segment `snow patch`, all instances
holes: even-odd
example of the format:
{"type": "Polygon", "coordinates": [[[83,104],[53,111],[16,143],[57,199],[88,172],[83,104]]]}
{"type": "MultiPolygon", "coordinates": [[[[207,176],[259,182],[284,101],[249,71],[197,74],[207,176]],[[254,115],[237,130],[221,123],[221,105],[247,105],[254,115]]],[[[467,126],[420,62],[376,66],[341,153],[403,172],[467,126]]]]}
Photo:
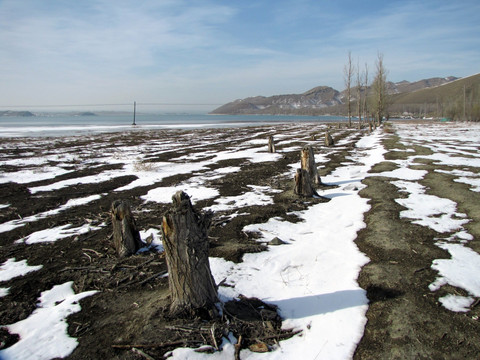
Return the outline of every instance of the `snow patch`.
{"type": "Polygon", "coordinates": [[[9,348],[0,351],[0,358],[4,360],[25,359],[48,360],[54,358],[62,358],[71,354],[78,344],[77,340],[69,336],[67,332],[68,325],[66,319],[68,316],[81,310],[81,306],[77,302],[86,297],[94,294],[98,291],[89,291],[75,294],[72,288],[73,282],[67,282],[63,284],[54,286],[51,290],[42,292],[36,310],[27,318],[16,323],[6,326],[9,332],[20,336],[20,340],[9,348]]]}
{"type": "Polygon", "coordinates": [[[3,263],[0,267],[0,282],[5,281],[21,276],[25,275],[30,272],[36,271],[42,268],[42,265],[34,266],[30,266],[27,264],[27,260],[16,261],[16,258],[10,258],[3,263]]]}

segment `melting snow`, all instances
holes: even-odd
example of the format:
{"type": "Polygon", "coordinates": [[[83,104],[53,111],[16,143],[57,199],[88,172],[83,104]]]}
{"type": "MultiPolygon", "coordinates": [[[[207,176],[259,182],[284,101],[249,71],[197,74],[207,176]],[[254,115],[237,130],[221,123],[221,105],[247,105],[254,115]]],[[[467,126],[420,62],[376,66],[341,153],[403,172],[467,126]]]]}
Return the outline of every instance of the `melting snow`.
{"type": "Polygon", "coordinates": [[[6,326],[9,332],[20,335],[20,340],[9,348],[0,351],[0,356],[1,360],[26,359],[46,360],[54,358],[66,357],[74,350],[78,343],[77,340],[69,336],[67,332],[68,325],[66,319],[69,315],[82,310],[78,302],[85,297],[93,295],[97,291],[91,291],[75,294],[72,288],[73,282],[68,282],[61,285],[56,285],[50,290],[42,292],[36,310],[27,318],[16,323],[6,326]]]}

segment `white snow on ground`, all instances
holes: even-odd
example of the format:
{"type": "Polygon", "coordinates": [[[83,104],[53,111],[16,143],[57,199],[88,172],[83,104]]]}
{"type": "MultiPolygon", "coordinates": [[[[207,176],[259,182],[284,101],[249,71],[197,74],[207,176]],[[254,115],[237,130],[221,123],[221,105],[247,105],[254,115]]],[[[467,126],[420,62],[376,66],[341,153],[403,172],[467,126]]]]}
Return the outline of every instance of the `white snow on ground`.
{"type": "Polygon", "coordinates": [[[71,172],[60,167],[45,166],[38,170],[31,170],[27,169],[14,172],[9,172],[0,174],[0,183],[14,182],[19,183],[28,183],[33,181],[37,181],[49,179],[71,172]]]}
{"type": "Polygon", "coordinates": [[[126,174],[136,175],[138,178],[130,183],[115,190],[116,191],[122,191],[132,189],[137,187],[153,185],[167,177],[182,174],[186,174],[201,170],[205,170],[206,168],[204,162],[188,163],[159,162],[152,165],[152,169],[139,170],[135,164],[127,164],[124,170],[126,174]]]}
{"type": "MultiPolygon", "coordinates": [[[[433,261],[431,268],[439,272],[437,279],[428,287],[432,291],[436,291],[446,284],[463,289],[472,295],[466,297],[452,294],[439,298],[443,306],[451,311],[466,312],[470,310],[469,306],[474,302],[473,296],[480,297],[480,283],[478,276],[480,269],[480,255],[467,246],[469,241],[474,240],[472,236],[462,226],[470,221],[466,214],[457,212],[457,204],[452,200],[431,195],[425,194],[426,188],[417,182],[401,181],[391,182],[410,195],[405,199],[401,198],[395,201],[408,209],[401,212],[401,216],[413,219],[415,223],[431,228],[440,233],[453,234],[437,240],[436,245],[449,252],[451,259],[437,259],[433,261]]],[[[431,149],[435,153],[431,155],[413,155],[407,160],[412,164],[419,158],[429,159],[442,166],[459,166],[478,169],[480,165],[480,151],[478,145],[480,141],[480,128],[472,124],[464,125],[455,125],[447,127],[443,126],[415,127],[397,125],[397,133],[403,139],[402,143],[408,147],[414,145],[420,145],[431,149]]],[[[471,171],[456,169],[449,170],[435,169],[436,172],[445,173],[459,177],[453,180],[471,185],[471,191],[478,191],[478,174],[471,171]]]]}
{"type": "Polygon", "coordinates": [[[466,215],[462,213],[458,213],[456,209],[458,205],[453,201],[445,198],[441,198],[436,196],[424,194],[425,188],[417,183],[406,185],[406,182],[391,182],[396,185],[408,189],[409,197],[397,199],[395,201],[409,210],[401,211],[400,216],[403,217],[413,219],[413,223],[428,227],[440,233],[451,232],[461,228],[464,224],[470,221],[464,218],[466,215]],[[460,217],[464,219],[458,219],[460,217]]]}
{"type": "Polygon", "coordinates": [[[466,297],[458,295],[454,295],[450,294],[443,297],[439,298],[440,303],[447,309],[452,311],[459,312],[466,312],[470,311],[470,307],[474,301],[475,300],[471,297],[466,297]]]}
{"type": "Polygon", "coordinates": [[[6,232],[16,228],[24,226],[29,223],[37,221],[59,213],[66,210],[76,206],[84,205],[101,198],[101,195],[92,195],[87,197],[81,198],[70,199],[63,205],[58,208],[20,219],[13,220],[0,224],[0,233],[6,232]]]}
{"type": "Polygon", "coordinates": [[[34,266],[30,266],[27,264],[27,260],[16,261],[14,257],[4,262],[0,267],[0,282],[7,281],[16,277],[21,276],[33,271],[36,271],[42,268],[42,265],[34,266]]]}
{"type": "MultiPolygon", "coordinates": [[[[245,227],[244,231],[261,233],[260,241],[266,242],[277,236],[288,244],[280,246],[270,246],[268,251],[256,254],[245,254],[241,263],[237,264],[218,258],[211,258],[210,262],[213,274],[217,283],[223,280],[234,287],[220,287],[219,294],[223,301],[235,298],[240,294],[250,297],[257,297],[267,302],[277,305],[284,320],[282,326],[286,329],[302,330],[302,336],[296,336],[286,341],[281,341],[278,349],[265,355],[242,350],[241,359],[347,359],[351,358],[358,342],[362,336],[366,320],[365,315],[368,305],[365,291],[358,286],[356,280],[362,266],[368,262],[368,258],[358,250],[354,242],[357,232],[364,227],[363,214],[369,209],[368,200],[360,197],[357,191],[363,187],[361,181],[374,164],[382,160],[384,150],[380,143],[381,135],[377,132],[372,135],[366,136],[357,145],[359,155],[354,157],[355,164],[339,168],[331,175],[321,180],[330,183],[345,184],[344,188],[325,191],[321,195],[332,198],[329,202],[315,205],[304,211],[296,213],[303,221],[294,224],[279,218],[273,218],[262,224],[252,224],[245,227]]],[[[196,353],[190,349],[176,349],[172,355],[174,359],[232,359],[234,349],[227,339],[222,353],[207,356],[196,353]]]]}
{"type": "Polygon", "coordinates": [[[450,171],[442,170],[439,169],[435,171],[448,174],[455,176],[459,176],[453,180],[460,183],[464,183],[471,186],[471,190],[476,192],[480,192],[480,174],[474,173],[470,171],[460,170],[455,169],[455,170],[450,171]]]}
{"type": "Polygon", "coordinates": [[[6,288],[0,287],[0,298],[5,296],[9,294],[9,292],[10,288],[6,288]]]}
{"type": "Polygon", "coordinates": [[[437,259],[433,261],[432,268],[438,271],[441,276],[436,279],[434,283],[430,284],[429,288],[433,291],[437,290],[442,286],[448,284],[464,289],[474,296],[480,297],[480,277],[472,275],[480,269],[480,255],[471,249],[461,244],[455,244],[443,242],[438,242],[437,245],[441,248],[448,251],[451,255],[451,259],[437,259]]]}
{"type": "Polygon", "coordinates": [[[73,227],[69,224],[59,226],[34,232],[27,236],[23,238],[16,241],[18,243],[24,243],[30,245],[35,243],[48,242],[53,242],[64,238],[81,235],[100,229],[100,227],[93,226],[89,224],[85,224],[78,227],[73,227]]]}
{"type": "Polygon", "coordinates": [[[279,160],[283,155],[276,153],[268,153],[266,150],[266,140],[264,147],[251,147],[243,148],[239,146],[233,146],[226,150],[212,153],[213,158],[195,162],[184,162],[185,157],[174,158],[167,162],[145,163],[145,169],[134,162],[126,163],[123,170],[123,175],[136,175],[138,179],[115,190],[118,191],[128,190],[136,187],[152,185],[170,176],[181,174],[188,174],[204,170],[207,170],[207,166],[217,163],[222,160],[245,159],[253,163],[260,163],[279,160]]]}
{"type": "Polygon", "coordinates": [[[151,190],[145,195],[140,197],[144,200],[148,202],[167,203],[171,203],[173,194],[174,194],[178,191],[184,191],[191,197],[192,205],[197,201],[213,198],[219,196],[219,193],[217,189],[202,186],[185,184],[185,185],[174,186],[168,187],[159,187],[151,190]]]}
{"type": "Polygon", "coordinates": [[[218,211],[223,211],[232,210],[243,207],[257,205],[261,206],[264,205],[273,204],[273,198],[270,194],[281,192],[281,190],[273,189],[267,186],[261,186],[247,185],[253,191],[249,191],[237,196],[222,197],[215,200],[215,204],[207,208],[207,210],[218,211]]]}
{"type": "Polygon", "coordinates": [[[0,165],[17,166],[22,166],[22,167],[34,165],[40,165],[44,164],[48,162],[48,158],[31,157],[33,158],[22,158],[20,159],[16,158],[8,160],[0,161],[0,165]]]}
{"type": "Polygon", "coordinates": [[[227,174],[240,171],[240,167],[224,167],[226,168],[221,168],[208,172],[198,176],[194,176],[179,185],[167,187],[158,187],[149,191],[146,195],[140,197],[148,202],[149,201],[160,203],[170,203],[172,200],[172,195],[181,190],[187,193],[191,198],[193,204],[197,201],[218,197],[220,194],[218,190],[211,187],[207,187],[203,185],[206,181],[220,178],[227,174]]]}
{"type": "Polygon", "coordinates": [[[77,178],[70,179],[57,182],[49,185],[34,187],[28,188],[32,194],[43,191],[52,191],[60,189],[74,185],[87,184],[91,184],[98,183],[109,180],[115,177],[116,172],[112,171],[107,171],[98,175],[94,175],[77,178]]]}
{"type": "MultiPolygon", "coordinates": [[[[211,268],[217,283],[223,280],[234,287],[220,287],[219,294],[222,300],[234,299],[240,294],[256,297],[277,305],[284,320],[283,327],[302,330],[302,334],[281,342],[275,351],[261,355],[244,349],[241,359],[350,359],[362,335],[366,320],[365,315],[368,305],[365,291],[358,286],[356,279],[361,268],[369,259],[357,249],[354,242],[357,232],[364,226],[363,215],[369,209],[368,200],[360,197],[357,192],[365,186],[360,182],[367,176],[383,176],[392,178],[392,182],[409,196],[396,201],[406,207],[401,216],[442,233],[436,244],[450,253],[451,259],[437,259],[431,265],[440,275],[430,286],[432,292],[447,284],[465,289],[471,296],[448,295],[438,299],[449,310],[467,312],[476,297],[480,297],[480,285],[477,280],[480,269],[480,255],[466,246],[473,238],[463,226],[470,220],[466,214],[459,213],[454,201],[427,194],[421,182],[427,171],[409,168],[419,159],[428,159],[445,166],[462,166],[463,170],[453,169],[450,173],[459,181],[470,185],[475,192],[479,175],[473,170],[480,167],[479,157],[480,129],[469,124],[467,132],[463,126],[451,127],[431,126],[427,128],[396,125],[406,151],[413,154],[412,145],[426,146],[433,150],[433,155],[413,155],[405,161],[394,161],[400,168],[382,173],[367,173],[375,164],[384,161],[380,130],[362,137],[346,163],[321,180],[325,183],[339,186],[320,193],[332,201],[315,205],[295,214],[303,221],[294,224],[281,218],[273,218],[264,223],[247,225],[243,231],[258,232],[263,243],[277,236],[288,244],[270,247],[266,252],[245,255],[242,263],[237,264],[218,258],[211,258],[211,268]]],[[[176,189],[184,190],[195,200],[215,198],[212,210],[217,211],[271,203],[276,190],[269,187],[250,186],[239,196],[219,197],[217,190],[206,185],[207,181],[242,169],[238,166],[210,171],[208,167],[226,159],[243,159],[247,162],[277,161],[282,155],[267,153],[262,141],[254,137],[221,151],[205,152],[202,147],[219,141],[212,135],[193,145],[199,152],[187,156],[183,155],[166,163],[148,160],[172,148],[192,148],[188,145],[156,139],[141,147],[121,146],[111,151],[104,148],[81,150],[74,155],[49,153],[46,157],[60,161],[76,161],[80,168],[90,163],[124,163],[123,169],[109,171],[108,176],[136,175],[140,178],[116,191],[156,184],[170,175],[191,174],[189,181],[170,187],[158,187],[142,197],[146,201],[169,202],[176,189]]],[[[70,313],[81,310],[78,301],[94,292],[74,294],[69,282],[42,293],[38,307],[27,319],[8,326],[9,331],[20,334],[21,341],[0,353],[2,359],[24,358],[45,359],[67,356],[76,346],[76,340],[67,336],[65,319],[70,313]]],[[[62,166],[43,166],[44,162],[32,159],[26,168],[16,172],[0,174],[0,182],[12,181],[23,183],[52,178],[67,172],[62,166]],[[42,171],[29,168],[36,164],[43,167],[42,171]]],[[[46,229],[32,233],[18,241],[30,244],[71,236],[89,231],[87,225],[76,227],[64,225],[50,230],[46,229]]],[[[99,199],[102,194],[70,201],[58,208],[28,217],[0,224],[0,233],[28,223],[52,216],[73,206],[80,206],[99,199]]],[[[235,340],[231,334],[223,341],[223,351],[212,354],[199,354],[190,349],[176,349],[172,356],[176,359],[233,359],[235,340]]],[[[55,182],[51,185],[29,188],[34,192],[49,191],[82,183],[93,183],[109,179],[105,172],[95,176],[55,182]]],[[[301,127],[292,126],[288,134],[275,135],[278,144],[287,145],[301,137],[307,145],[311,140],[301,127]]],[[[27,265],[25,260],[8,259],[0,268],[0,276],[5,276],[4,270],[18,268],[19,276],[27,269],[39,270],[27,265]]],[[[152,247],[162,250],[161,237],[158,228],[141,231],[141,238],[153,237],[152,247]]],[[[352,135],[327,150],[331,152],[339,151],[357,135],[352,135]]],[[[0,296],[13,296],[9,288],[0,288],[0,296]]],[[[324,162],[326,154],[316,155],[318,163],[324,162]]],[[[300,150],[301,146],[295,144],[291,149],[300,150]]],[[[291,151],[283,145],[281,151],[291,151]]]]}
{"type": "Polygon", "coordinates": [[[61,285],[56,285],[50,290],[42,292],[36,310],[27,318],[16,323],[6,326],[9,332],[20,335],[20,340],[9,348],[0,351],[0,357],[2,360],[27,359],[46,360],[55,358],[68,356],[75,348],[78,344],[77,340],[69,336],[67,332],[68,325],[66,319],[66,317],[82,309],[78,303],[81,299],[96,293],[96,291],[91,291],[75,294],[72,288],[73,282],[68,282],[61,285]]]}
{"type": "Polygon", "coordinates": [[[464,183],[471,186],[471,190],[476,192],[480,192],[480,179],[478,178],[464,177],[460,177],[454,180],[455,181],[460,183],[464,183]]]}

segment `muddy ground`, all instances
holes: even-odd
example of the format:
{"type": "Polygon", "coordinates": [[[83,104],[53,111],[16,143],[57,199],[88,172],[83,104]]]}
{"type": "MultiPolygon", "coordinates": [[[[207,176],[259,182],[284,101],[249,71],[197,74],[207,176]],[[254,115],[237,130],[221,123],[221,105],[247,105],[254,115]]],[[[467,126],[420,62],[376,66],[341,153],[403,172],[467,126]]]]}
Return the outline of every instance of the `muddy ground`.
{"type": "MultiPolygon", "coordinates": [[[[1,210],[0,223],[56,208],[72,197],[81,197],[101,193],[106,194],[99,200],[0,234],[0,264],[10,258],[27,259],[29,265],[44,265],[41,270],[1,283],[1,287],[11,287],[10,295],[0,298],[0,324],[12,324],[27,317],[33,310],[40,293],[58,284],[73,280],[75,292],[98,290],[98,294],[81,300],[82,310],[68,318],[69,332],[80,343],[68,359],[141,359],[145,356],[131,351],[133,344],[157,360],[176,347],[209,344],[214,348],[225,332],[231,331],[237,336],[242,335],[244,348],[259,342],[270,345],[289,336],[301,336],[279,330],[281,323],[273,307],[261,312],[265,305],[256,299],[244,299],[228,304],[229,322],[217,321],[212,335],[213,322],[196,319],[173,319],[168,316],[169,295],[164,254],[151,250],[119,261],[112,246],[109,208],[112,202],[118,198],[130,200],[140,229],[159,228],[162,216],[169,204],[146,203],[139,198],[153,188],[178,184],[191,176],[187,174],[169,177],[156,184],[119,192],[112,191],[132,181],[132,175],[96,184],[79,185],[50,192],[30,193],[25,185],[12,183],[0,184],[0,204],[10,203],[10,207],[1,210]],[[83,224],[87,218],[93,225],[108,224],[100,230],[74,238],[26,246],[15,241],[35,231],[64,224],[83,224]]],[[[409,359],[478,358],[480,351],[480,322],[473,318],[480,316],[480,305],[466,314],[454,313],[443,308],[436,299],[442,294],[429,292],[428,286],[438,274],[429,267],[433,259],[448,258],[448,253],[434,245],[435,232],[400,218],[398,213],[404,209],[393,200],[404,196],[386,179],[374,176],[363,180],[367,186],[360,194],[370,200],[371,209],[365,216],[366,228],[360,231],[355,243],[371,260],[362,270],[359,277],[359,285],[366,290],[370,305],[367,313],[368,321],[364,335],[354,355],[354,359],[409,359]]],[[[300,160],[298,151],[283,152],[280,160],[267,164],[255,163],[211,183],[224,196],[238,195],[249,185],[269,185],[283,191],[274,196],[274,204],[240,209],[246,215],[229,218],[227,212],[216,213],[210,233],[210,255],[240,263],[243,253],[263,251],[265,246],[256,242],[254,236],[241,231],[245,225],[263,222],[276,215],[295,222],[292,211],[304,209],[318,200],[301,199],[294,195],[292,179],[286,175],[288,165],[300,160]]],[[[142,144],[155,138],[167,136],[179,140],[187,138],[192,132],[171,130],[125,135],[99,135],[77,138],[73,141],[52,141],[50,145],[34,146],[36,139],[32,139],[24,145],[16,139],[0,139],[0,152],[6,156],[28,157],[31,152],[93,148],[108,141],[113,147],[119,144],[142,144]]],[[[472,221],[465,226],[476,239],[480,239],[480,193],[472,193],[467,185],[454,182],[450,175],[433,172],[433,165],[426,161],[416,167],[430,171],[422,183],[429,186],[431,193],[457,201],[460,211],[465,212],[472,221]]],[[[344,149],[329,156],[329,160],[319,168],[320,176],[326,175],[342,164],[354,149],[355,143],[364,133],[357,130],[333,130],[334,140],[349,139],[344,149]]],[[[390,131],[383,142],[387,150],[386,161],[376,166],[371,172],[380,172],[397,166],[387,160],[407,158],[394,132],[390,131]]],[[[51,179],[29,183],[28,187],[44,185],[72,177],[92,175],[121,165],[111,164],[86,168],[51,179]]],[[[195,137],[215,136],[219,140],[206,146],[205,150],[221,149],[234,130],[195,130],[195,137]]],[[[152,156],[151,161],[167,161],[171,157],[189,153],[189,146],[152,156]]],[[[0,329],[0,341],[5,348],[17,341],[16,337],[0,329]]],[[[211,167],[239,166],[245,163],[245,159],[223,160],[211,167]]],[[[327,151],[320,134],[309,134],[305,137],[317,136],[316,151],[327,151]]],[[[213,199],[196,202],[197,208],[213,205],[213,199]]],[[[258,133],[258,128],[242,129],[247,137],[258,133]]],[[[427,149],[419,147],[414,150],[419,154],[429,153],[427,149]]],[[[16,166],[4,166],[1,171],[15,171],[16,166]]],[[[480,252],[477,240],[469,245],[480,252]]],[[[277,130],[269,126],[266,132],[277,130]]],[[[298,139],[298,146],[306,140],[298,139]]]]}

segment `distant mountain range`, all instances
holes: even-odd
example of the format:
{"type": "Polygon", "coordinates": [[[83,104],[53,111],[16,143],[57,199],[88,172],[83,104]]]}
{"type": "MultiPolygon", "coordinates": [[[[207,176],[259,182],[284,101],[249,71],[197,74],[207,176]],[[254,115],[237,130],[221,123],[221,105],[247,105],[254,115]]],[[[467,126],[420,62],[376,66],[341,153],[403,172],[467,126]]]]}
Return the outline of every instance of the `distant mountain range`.
{"type": "MultiPolygon", "coordinates": [[[[268,97],[262,96],[250,97],[243,99],[239,99],[221,106],[210,113],[213,114],[227,114],[231,115],[240,114],[273,114],[312,115],[335,114],[343,113],[346,96],[346,90],[341,92],[328,86],[319,86],[300,94],[277,95],[268,97]]],[[[403,81],[395,83],[389,81],[387,85],[389,94],[393,95],[411,93],[424,89],[437,87],[459,79],[452,76],[442,78],[433,78],[420,80],[415,82],[403,81]]],[[[356,89],[355,87],[352,92],[352,101],[355,101],[356,89]]]]}
{"type": "Polygon", "coordinates": [[[0,116],[4,116],[21,117],[28,117],[35,116],[34,114],[29,111],[15,111],[8,110],[4,111],[0,111],[0,116]]]}
{"type": "Polygon", "coordinates": [[[60,116],[64,115],[71,116],[96,116],[96,114],[92,112],[84,112],[78,113],[74,112],[64,113],[42,113],[38,114],[30,112],[31,111],[18,111],[7,110],[3,111],[0,111],[0,117],[4,116],[7,117],[27,117],[40,116],[38,115],[45,116],[60,116]]]}

